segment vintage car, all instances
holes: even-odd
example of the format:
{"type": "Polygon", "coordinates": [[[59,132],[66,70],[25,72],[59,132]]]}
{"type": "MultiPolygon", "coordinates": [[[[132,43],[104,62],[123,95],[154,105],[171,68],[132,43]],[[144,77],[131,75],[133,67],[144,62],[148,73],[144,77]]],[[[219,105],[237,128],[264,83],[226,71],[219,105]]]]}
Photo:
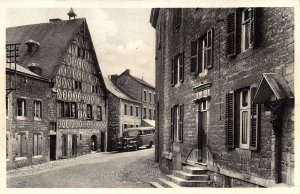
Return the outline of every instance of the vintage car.
{"type": "Polygon", "coordinates": [[[154,127],[138,127],[136,128],[128,128],[123,130],[123,136],[119,138],[117,148],[119,151],[130,150],[137,150],[141,147],[146,146],[147,148],[151,148],[154,142],[154,137],[155,131],[154,127]]]}

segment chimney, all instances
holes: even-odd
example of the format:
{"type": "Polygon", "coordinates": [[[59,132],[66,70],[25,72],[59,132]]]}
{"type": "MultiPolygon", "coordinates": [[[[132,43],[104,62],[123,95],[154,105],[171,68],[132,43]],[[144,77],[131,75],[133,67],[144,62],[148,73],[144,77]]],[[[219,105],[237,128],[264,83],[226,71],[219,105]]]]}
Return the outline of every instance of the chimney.
{"type": "Polygon", "coordinates": [[[59,18],[52,18],[54,19],[50,19],[49,22],[52,23],[59,22],[63,20],[59,18]]]}
{"type": "Polygon", "coordinates": [[[114,75],[110,75],[107,77],[111,80],[116,82],[118,77],[118,74],[112,74],[114,75]]]}
{"type": "Polygon", "coordinates": [[[130,70],[128,69],[127,68],[124,72],[124,74],[126,74],[130,75],[130,70]]]}

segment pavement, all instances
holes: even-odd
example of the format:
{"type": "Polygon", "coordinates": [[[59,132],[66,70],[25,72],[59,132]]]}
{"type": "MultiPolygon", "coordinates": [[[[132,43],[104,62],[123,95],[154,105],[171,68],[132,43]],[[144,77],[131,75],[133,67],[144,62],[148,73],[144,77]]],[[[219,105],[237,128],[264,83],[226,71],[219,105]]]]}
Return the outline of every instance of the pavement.
{"type": "Polygon", "coordinates": [[[150,187],[148,182],[155,181],[162,175],[158,168],[158,163],[154,163],[154,148],[149,149],[143,149],[131,152],[116,152],[98,153],[90,154],[73,158],[54,161],[7,171],[7,187],[10,188],[145,188],[150,187]]]}

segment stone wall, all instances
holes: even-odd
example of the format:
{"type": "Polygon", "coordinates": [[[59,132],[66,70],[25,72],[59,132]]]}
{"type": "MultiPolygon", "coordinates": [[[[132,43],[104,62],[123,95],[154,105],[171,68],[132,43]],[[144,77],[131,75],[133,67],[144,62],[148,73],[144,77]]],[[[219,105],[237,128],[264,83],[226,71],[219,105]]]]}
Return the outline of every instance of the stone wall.
{"type": "Polygon", "coordinates": [[[115,151],[116,149],[118,139],[119,129],[120,117],[119,119],[120,111],[120,99],[115,96],[109,92],[108,99],[108,132],[107,147],[107,151],[115,151]]]}
{"type": "MultiPolygon", "coordinates": [[[[159,20],[162,19],[161,31],[161,39],[162,43],[161,48],[156,50],[156,78],[157,82],[156,91],[160,94],[158,101],[160,108],[158,113],[161,120],[157,122],[159,129],[159,142],[160,158],[163,150],[172,152],[169,139],[170,127],[170,110],[172,106],[183,103],[185,107],[184,122],[184,139],[181,145],[182,154],[181,158],[185,159],[197,141],[197,114],[198,105],[192,101],[197,98],[193,88],[207,82],[213,83],[210,90],[211,95],[209,111],[209,132],[208,143],[216,164],[219,168],[228,170],[233,174],[240,174],[272,181],[271,169],[272,151],[272,126],[270,122],[270,112],[261,105],[261,126],[258,151],[251,151],[247,149],[236,148],[230,150],[225,147],[225,95],[230,91],[254,84],[259,85],[263,73],[278,73],[283,76],[293,90],[294,84],[294,10],[290,8],[261,8],[257,16],[259,27],[257,32],[258,44],[254,48],[240,54],[233,58],[226,57],[226,18],[228,13],[235,11],[231,9],[183,9],[181,26],[177,29],[173,24],[175,9],[160,9],[159,20]],[[190,42],[204,35],[210,28],[214,28],[213,57],[213,68],[205,71],[196,76],[190,74],[190,42]],[[171,78],[171,61],[179,52],[184,52],[184,81],[178,87],[172,87],[170,82],[171,78]]],[[[286,167],[292,165],[293,159],[287,160],[293,157],[293,111],[287,108],[288,115],[284,120],[284,139],[290,141],[283,141],[283,161],[282,182],[290,184],[286,177],[291,177],[291,172],[287,175],[286,167]]],[[[167,162],[160,163],[162,169],[170,169],[167,162]]]]}
{"type": "MultiPolygon", "coordinates": [[[[57,108],[53,109],[53,99],[55,94],[51,92],[50,86],[48,81],[36,79],[29,76],[17,75],[17,88],[9,94],[8,109],[8,114],[6,119],[7,127],[6,132],[8,140],[8,148],[7,169],[11,169],[33,164],[49,161],[49,122],[55,120],[54,114],[57,108]],[[24,157],[18,157],[18,140],[17,140],[19,131],[26,134],[26,146],[25,150],[26,154],[24,157]],[[42,149],[41,154],[37,156],[33,156],[33,134],[41,134],[42,138],[41,149],[42,149]],[[17,117],[17,98],[22,98],[26,99],[26,116],[23,118],[17,117]],[[34,119],[34,100],[38,100],[42,102],[42,114],[41,119],[34,119]],[[47,111],[50,110],[51,114],[47,111]]],[[[10,89],[10,79],[13,78],[14,80],[14,75],[7,72],[6,75],[6,87],[10,89]]]]}

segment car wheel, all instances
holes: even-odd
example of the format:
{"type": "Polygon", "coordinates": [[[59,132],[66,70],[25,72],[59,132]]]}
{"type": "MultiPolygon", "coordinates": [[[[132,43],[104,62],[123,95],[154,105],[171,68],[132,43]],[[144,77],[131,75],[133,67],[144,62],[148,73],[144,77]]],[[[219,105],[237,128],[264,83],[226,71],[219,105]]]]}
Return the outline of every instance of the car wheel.
{"type": "Polygon", "coordinates": [[[147,148],[151,148],[153,144],[152,140],[147,147],[147,148]]]}
{"type": "Polygon", "coordinates": [[[138,148],[137,144],[134,144],[133,150],[136,151],[138,150],[138,148]]]}

